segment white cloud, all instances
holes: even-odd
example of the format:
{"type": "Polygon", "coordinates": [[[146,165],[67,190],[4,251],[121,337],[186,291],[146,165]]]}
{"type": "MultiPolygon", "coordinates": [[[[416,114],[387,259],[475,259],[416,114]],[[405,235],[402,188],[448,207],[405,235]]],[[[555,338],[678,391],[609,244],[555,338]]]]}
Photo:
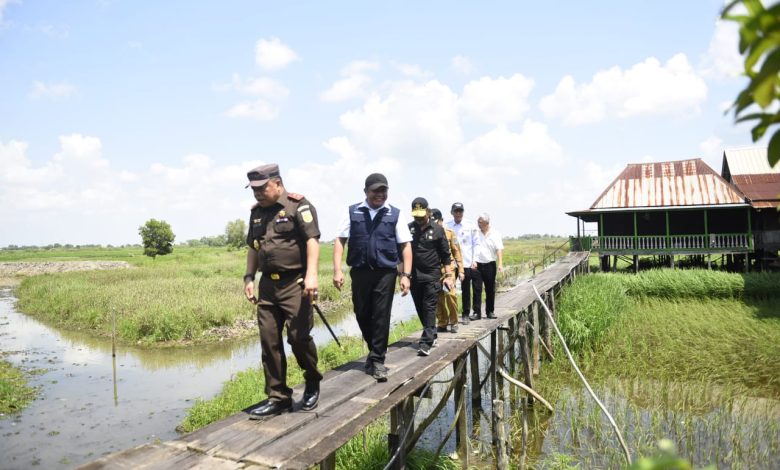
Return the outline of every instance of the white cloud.
{"type": "Polygon", "coordinates": [[[725,145],[723,140],[716,136],[710,136],[698,145],[702,153],[702,157],[715,171],[719,173],[721,169],[722,158],[725,145]]]}
{"type": "Polygon", "coordinates": [[[80,134],[71,134],[71,135],[59,137],[61,151],[54,155],[53,161],[57,163],[74,163],[79,165],[97,169],[102,168],[106,168],[110,165],[102,156],[102,143],[97,137],[84,136],[80,134]]]}
{"type": "Polygon", "coordinates": [[[379,64],[375,62],[363,61],[353,61],[341,70],[341,74],[344,78],[333,83],[330,88],[320,93],[320,100],[327,102],[338,102],[360,97],[365,97],[368,93],[368,88],[372,81],[369,73],[379,69],[379,64]]]}
{"type": "Polygon", "coordinates": [[[738,50],[739,38],[738,23],[731,21],[718,20],[715,24],[714,32],[709,44],[708,49],[702,61],[701,70],[704,76],[716,78],[733,78],[741,75],[744,69],[743,60],[738,50]]]}
{"type": "Polygon", "coordinates": [[[464,110],[470,116],[478,120],[488,123],[507,123],[520,120],[530,107],[528,97],[534,86],[534,81],[518,73],[509,78],[499,77],[495,79],[488,77],[483,77],[477,81],[472,81],[465,85],[461,102],[464,110]]]}
{"type": "Polygon", "coordinates": [[[245,101],[236,104],[227,111],[225,112],[226,116],[233,118],[248,118],[263,121],[269,121],[275,119],[279,114],[280,110],[278,106],[275,106],[263,99],[259,99],[252,101],[245,101]]]}
{"type": "Polygon", "coordinates": [[[67,98],[77,93],[76,87],[66,82],[48,84],[40,81],[34,81],[31,89],[28,94],[29,97],[35,99],[56,99],[67,98]]]}
{"type": "Polygon", "coordinates": [[[457,72],[465,75],[469,75],[475,71],[475,67],[469,58],[461,55],[457,55],[451,59],[451,68],[457,72]]]}
{"type": "Polygon", "coordinates": [[[662,114],[673,115],[698,113],[700,104],[706,99],[707,86],[703,79],[695,73],[684,54],[676,54],[663,65],[653,56],[625,71],[618,66],[596,73],[590,83],[578,84],[572,76],[566,76],[560,81],[554,93],[541,99],[540,107],[546,116],[561,118],[566,125],[577,125],[597,122],[610,118],[624,118],[642,115],[657,115],[662,114]]]}
{"type": "Polygon", "coordinates": [[[255,60],[257,64],[263,68],[270,70],[279,70],[287,67],[290,63],[299,59],[296,53],[279,39],[274,37],[270,39],[260,39],[256,44],[255,60]]]}

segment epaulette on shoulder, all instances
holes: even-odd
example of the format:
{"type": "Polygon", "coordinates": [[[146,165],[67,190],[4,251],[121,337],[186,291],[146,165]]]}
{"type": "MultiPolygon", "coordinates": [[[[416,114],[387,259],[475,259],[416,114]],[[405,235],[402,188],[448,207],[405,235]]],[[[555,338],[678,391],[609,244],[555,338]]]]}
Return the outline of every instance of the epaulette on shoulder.
{"type": "Polygon", "coordinates": [[[289,199],[293,201],[298,202],[304,199],[304,196],[300,194],[296,193],[291,193],[289,191],[287,195],[288,199],[289,199]]]}

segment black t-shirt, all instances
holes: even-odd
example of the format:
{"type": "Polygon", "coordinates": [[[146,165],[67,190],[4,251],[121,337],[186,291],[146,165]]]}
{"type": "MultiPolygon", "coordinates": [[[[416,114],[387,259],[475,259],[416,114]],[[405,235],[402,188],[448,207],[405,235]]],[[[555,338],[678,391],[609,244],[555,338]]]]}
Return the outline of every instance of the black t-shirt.
{"type": "Polygon", "coordinates": [[[437,224],[431,223],[423,227],[420,226],[415,222],[408,224],[412,237],[411,243],[413,256],[413,278],[424,281],[431,280],[439,280],[441,276],[441,266],[451,264],[451,257],[449,245],[443,228],[437,224]]]}

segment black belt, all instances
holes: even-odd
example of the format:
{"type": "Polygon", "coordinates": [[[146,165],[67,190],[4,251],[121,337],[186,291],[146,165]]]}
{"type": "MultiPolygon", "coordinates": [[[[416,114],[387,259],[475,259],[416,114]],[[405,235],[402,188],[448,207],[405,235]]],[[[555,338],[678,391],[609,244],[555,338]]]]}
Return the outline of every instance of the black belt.
{"type": "Polygon", "coordinates": [[[303,271],[301,270],[290,270],[292,271],[287,271],[271,273],[263,273],[263,277],[266,277],[274,281],[278,281],[287,280],[291,278],[296,277],[301,275],[303,271]]]}

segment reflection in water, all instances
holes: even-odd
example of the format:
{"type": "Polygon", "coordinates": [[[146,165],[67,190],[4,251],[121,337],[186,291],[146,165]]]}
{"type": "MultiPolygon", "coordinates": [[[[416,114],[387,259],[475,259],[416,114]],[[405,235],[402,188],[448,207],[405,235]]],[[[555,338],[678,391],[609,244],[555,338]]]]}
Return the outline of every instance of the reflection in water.
{"type": "MultiPolygon", "coordinates": [[[[156,349],[121,346],[117,348],[116,358],[112,358],[111,341],[72,331],[60,331],[15,311],[11,290],[0,288],[0,343],[5,358],[15,365],[29,369],[42,369],[46,372],[31,378],[30,385],[40,387],[40,397],[20,414],[0,419],[0,469],[28,468],[34,465],[44,468],[71,468],[106,454],[160,439],[167,440],[177,437],[175,430],[196,398],[210,398],[220,391],[223,383],[236,373],[260,365],[260,346],[257,338],[195,347],[156,349]]],[[[359,335],[359,329],[353,315],[344,315],[339,323],[325,312],[338,336],[359,335]]],[[[415,315],[410,297],[397,297],[393,309],[393,322],[405,320],[415,315]]],[[[325,345],[332,338],[316,319],[312,335],[318,345],[325,345]]]]}

